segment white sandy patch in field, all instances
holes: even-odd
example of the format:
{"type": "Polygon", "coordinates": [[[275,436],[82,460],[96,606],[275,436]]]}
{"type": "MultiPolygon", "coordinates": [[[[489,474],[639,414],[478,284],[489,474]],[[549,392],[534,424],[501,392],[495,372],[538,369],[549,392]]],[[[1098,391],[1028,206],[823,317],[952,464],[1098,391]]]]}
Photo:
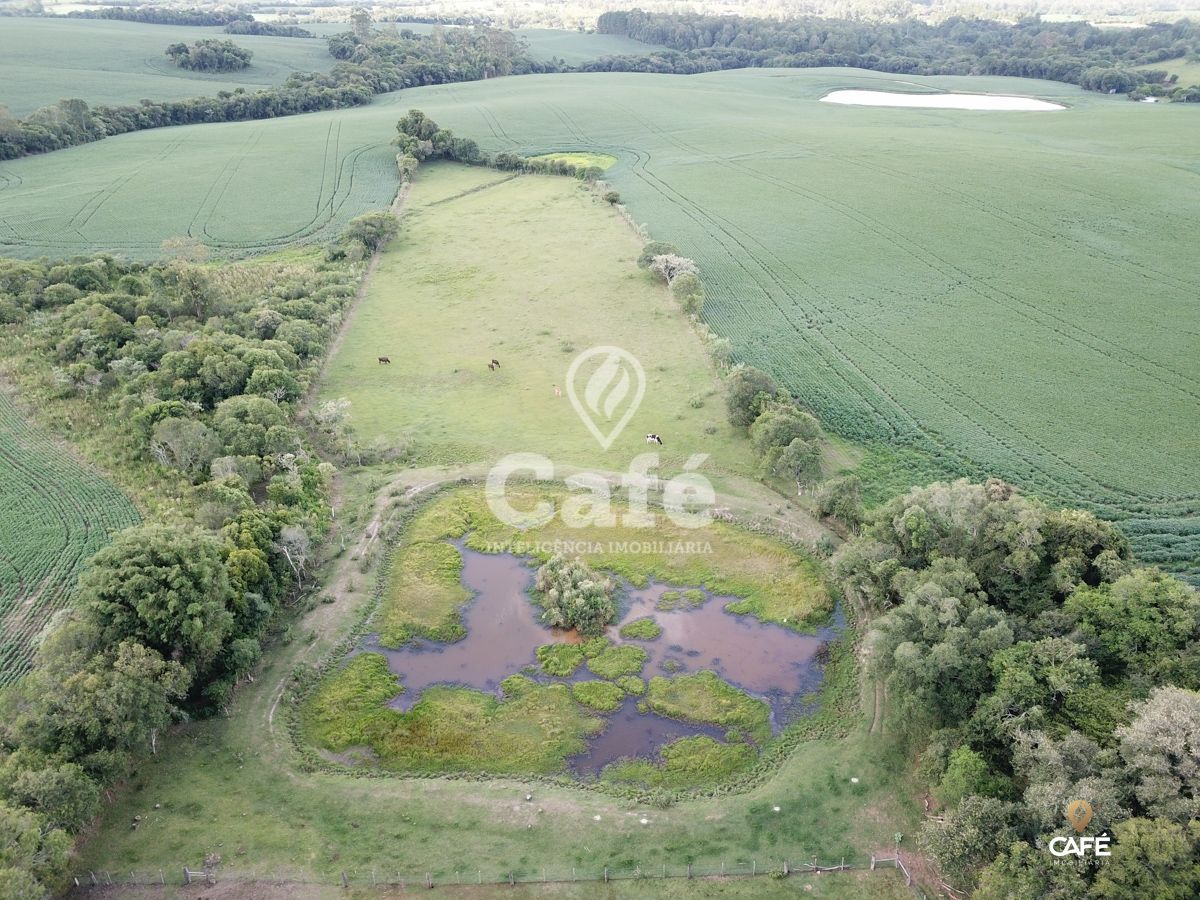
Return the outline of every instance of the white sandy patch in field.
{"type": "Polygon", "coordinates": [[[821,102],[854,105],[940,109],[1027,111],[1044,111],[1065,109],[1062,105],[1033,98],[1003,95],[946,93],[938,94],[917,94],[867,90],[848,90],[835,90],[821,98],[821,102]]]}

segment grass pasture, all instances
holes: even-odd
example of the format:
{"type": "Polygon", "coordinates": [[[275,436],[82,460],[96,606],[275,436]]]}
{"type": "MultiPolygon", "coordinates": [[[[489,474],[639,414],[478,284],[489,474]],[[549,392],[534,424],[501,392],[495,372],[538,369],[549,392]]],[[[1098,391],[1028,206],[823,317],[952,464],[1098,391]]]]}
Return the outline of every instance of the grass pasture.
{"type": "Polygon", "coordinates": [[[1185,86],[1200,84],[1200,60],[1191,59],[1180,57],[1143,67],[1147,69],[1164,70],[1171,74],[1178,75],[1178,85],[1185,86]]]}
{"type": "MultiPolygon", "coordinates": [[[[729,71],[688,77],[621,74],[531,76],[408,90],[362,108],[267,122],[148,132],[2,166],[0,252],[16,255],[107,249],[152,255],[162,237],[190,232],[227,252],[250,252],[324,237],[353,212],[384,204],[395,184],[389,141],[398,115],[413,106],[492,151],[608,153],[620,161],[605,174],[635,219],[697,260],[708,287],[705,319],[732,342],[737,358],[771,371],[837,432],[862,443],[899,446],[930,462],[909,468],[946,474],[999,475],[1057,502],[1085,506],[1123,523],[1143,559],[1199,576],[1197,437],[1200,367],[1194,336],[1200,329],[1192,234],[1200,193],[1195,157],[1200,121],[1184,104],[1135,104],[1056,83],[1017,79],[896,76],[843,69],[729,71]],[[828,91],[841,88],[915,89],[1034,95],[1069,107],[1047,114],[841,107],[817,102],[828,91]],[[330,127],[340,128],[337,146],[363,148],[346,202],[330,201],[318,171],[330,127]],[[118,194],[91,216],[85,200],[99,185],[118,194]]],[[[469,251],[507,247],[505,233],[470,224],[487,191],[457,199],[465,228],[485,237],[469,251]]],[[[543,354],[520,388],[537,405],[562,369],[543,354]]],[[[394,434],[404,429],[398,414],[359,402],[359,422],[367,433],[394,434]]],[[[437,409],[415,420],[412,429],[448,447],[462,437],[437,409]]],[[[476,320],[464,337],[460,376],[470,380],[485,343],[487,325],[476,320]]],[[[418,183],[410,228],[421,229],[435,217],[422,210],[418,183]]],[[[376,320],[416,345],[429,336],[376,320]]],[[[668,412],[644,430],[678,430],[668,412]]],[[[588,325],[588,316],[571,307],[570,324],[588,325]]],[[[457,443],[460,449],[495,443],[481,437],[457,443]]],[[[548,348],[575,335],[541,335],[548,348]]],[[[530,295],[509,281],[504,296],[530,295]]],[[[522,407],[504,402],[497,412],[520,414],[522,407]]],[[[530,223],[540,222],[538,210],[521,207],[530,223]]],[[[348,365],[354,340],[334,366],[348,365]]],[[[508,304],[503,322],[521,311],[508,304]]]]}
{"type": "Polygon", "coordinates": [[[0,390],[0,508],[5,512],[0,524],[0,687],[27,672],[36,650],[36,639],[52,615],[70,602],[76,580],[86,560],[107,543],[110,533],[137,523],[137,510],[110,482],[83,464],[62,444],[26,422],[6,392],[0,390]]]}
{"type": "Polygon", "coordinates": [[[244,88],[251,91],[283,82],[292,72],[328,71],[335,61],[327,52],[325,40],[225,34],[223,28],[155,25],[115,21],[56,18],[6,18],[0,30],[0,106],[6,106],[13,115],[22,116],[66,98],[80,98],[92,105],[136,105],[141,99],[173,100],[244,88]],[[250,67],[235,73],[202,73],[179,68],[165,56],[166,46],[178,42],[192,43],[203,38],[229,39],[254,53],[250,67]]]}
{"type": "Polygon", "coordinates": [[[492,170],[443,164],[423,166],[406,204],[403,234],[385,253],[337,355],[329,363],[319,396],[351,399],[350,419],[362,439],[411,440],[414,461],[424,464],[495,460],[509,452],[537,452],[556,462],[623,470],[634,455],[645,451],[644,433],[663,434],[662,458],[680,467],[692,453],[710,453],[703,471],[747,471],[746,440],[727,425],[716,378],[703,349],[666,290],[634,266],[640,244],[612,210],[576,180],[551,176],[512,177],[492,170]],[[566,394],[566,372],[574,357],[591,346],[620,345],[642,361],[647,380],[645,400],[611,449],[605,452],[580,422],[566,394]],[[494,373],[485,364],[496,356],[502,368],[494,373]],[[394,364],[379,366],[380,354],[389,354],[394,364]]]}

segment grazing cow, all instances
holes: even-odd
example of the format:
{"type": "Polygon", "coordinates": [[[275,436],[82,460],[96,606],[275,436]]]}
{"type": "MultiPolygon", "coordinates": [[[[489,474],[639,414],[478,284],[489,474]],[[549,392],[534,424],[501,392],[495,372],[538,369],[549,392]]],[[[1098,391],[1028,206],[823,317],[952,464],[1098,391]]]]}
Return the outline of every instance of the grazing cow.
{"type": "Polygon", "coordinates": [[[654,443],[660,445],[664,444],[661,438],[658,434],[651,433],[646,435],[646,443],[654,443]]]}
{"type": "Polygon", "coordinates": [[[561,389],[556,385],[553,386],[554,394],[557,397],[561,397],[562,393],[561,389]]]}
{"type": "Polygon", "coordinates": [[[491,364],[497,371],[501,366],[500,361],[494,358],[491,360],[491,364]]]}
{"type": "Polygon", "coordinates": [[[377,359],[378,363],[382,365],[390,365],[391,363],[390,357],[386,356],[378,356],[377,359]]]}

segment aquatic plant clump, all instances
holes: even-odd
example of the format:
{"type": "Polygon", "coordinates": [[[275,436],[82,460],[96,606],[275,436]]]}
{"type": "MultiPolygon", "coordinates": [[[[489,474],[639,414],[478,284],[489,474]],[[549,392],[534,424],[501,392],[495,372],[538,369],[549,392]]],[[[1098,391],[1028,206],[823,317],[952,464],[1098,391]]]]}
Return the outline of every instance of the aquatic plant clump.
{"type": "Polygon", "coordinates": [[[549,675],[559,677],[567,677],[574,673],[585,657],[578,645],[560,643],[541,646],[536,652],[538,662],[543,672],[549,675]]]}
{"type": "Polygon", "coordinates": [[[543,609],[542,623],[559,628],[573,628],[585,635],[598,635],[616,617],[615,586],[612,580],[596,573],[580,559],[555,555],[539,568],[535,583],[534,593],[543,609]]]}
{"type": "Polygon", "coordinates": [[[574,699],[580,703],[593,709],[604,712],[614,711],[620,706],[625,694],[620,686],[605,681],[576,682],[571,688],[574,699]]]}
{"type": "Polygon", "coordinates": [[[644,640],[654,640],[662,634],[662,627],[650,617],[644,617],[632,621],[621,627],[619,633],[623,639],[644,640]]]}
{"type": "Polygon", "coordinates": [[[649,656],[641,647],[628,645],[610,646],[587,660],[587,669],[602,678],[613,679],[623,675],[635,675],[641,671],[649,656]]]}
{"type": "Polygon", "coordinates": [[[770,710],[767,703],[752,697],[721,679],[712,671],[704,670],[693,674],[670,677],[656,676],[650,680],[645,701],[647,708],[661,715],[686,721],[714,724],[730,728],[738,728],[759,743],[771,737],[770,710]]]}

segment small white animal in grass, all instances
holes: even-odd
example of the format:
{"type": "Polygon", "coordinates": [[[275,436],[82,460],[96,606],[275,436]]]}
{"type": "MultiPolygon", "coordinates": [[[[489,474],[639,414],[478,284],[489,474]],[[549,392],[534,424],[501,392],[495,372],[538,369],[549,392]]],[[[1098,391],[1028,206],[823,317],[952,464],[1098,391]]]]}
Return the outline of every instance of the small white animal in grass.
{"type": "Polygon", "coordinates": [[[554,385],[553,387],[554,395],[559,398],[562,394],[562,391],[558,385],[554,385]]]}
{"type": "Polygon", "coordinates": [[[652,433],[646,435],[646,442],[660,445],[664,444],[661,438],[658,434],[652,433]]]}

